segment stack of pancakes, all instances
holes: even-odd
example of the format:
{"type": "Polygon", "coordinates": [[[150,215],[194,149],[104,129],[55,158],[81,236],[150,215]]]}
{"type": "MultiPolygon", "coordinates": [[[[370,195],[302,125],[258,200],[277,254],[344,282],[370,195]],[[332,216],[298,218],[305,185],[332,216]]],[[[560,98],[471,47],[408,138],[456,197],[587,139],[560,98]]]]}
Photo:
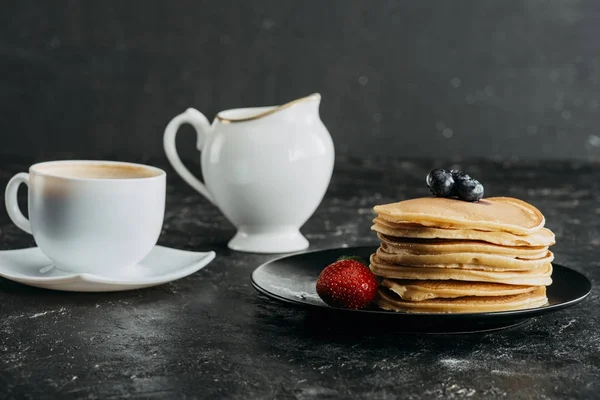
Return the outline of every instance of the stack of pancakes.
{"type": "Polygon", "coordinates": [[[376,253],[371,256],[370,267],[374,274],[381,278],[380,289],[375,301],[379,307],[387,310],[415,312],[480,312],[503,311],[538,307],[547,304],[546,287],[552,283],[551,279],[553,255],[548,248],[556,242],[553,232],[544,227],[545,219],[537,208],[521,200],[504,197],[489,198],[476,202],[466,202],[451,198],[430,197],[409,200],[375,207],[376,216],[372,228],[382,242],[376,253]]]}

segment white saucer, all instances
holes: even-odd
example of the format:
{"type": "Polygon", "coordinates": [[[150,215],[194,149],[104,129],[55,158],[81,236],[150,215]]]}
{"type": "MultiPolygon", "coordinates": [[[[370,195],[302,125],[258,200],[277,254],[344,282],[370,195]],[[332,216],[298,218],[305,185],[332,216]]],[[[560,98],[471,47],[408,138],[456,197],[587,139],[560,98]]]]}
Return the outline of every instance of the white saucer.
{"type": "Polygon", "coordinates": [[[129,269],[119,276],[103,276],[85,273],[81,274],[62,271],[54,267],[51,260],[46,257],[38,247],[14,250],[0,251],[0,277],[31,286],[62,291],[89,292],[99,292],[120,291],[136,289],[159,285],[185,277],[199,270],[211,262],[215,257],[215,252],[211,251],[206,253],[178,250],[157,245],[141,263],[129,269]]]}

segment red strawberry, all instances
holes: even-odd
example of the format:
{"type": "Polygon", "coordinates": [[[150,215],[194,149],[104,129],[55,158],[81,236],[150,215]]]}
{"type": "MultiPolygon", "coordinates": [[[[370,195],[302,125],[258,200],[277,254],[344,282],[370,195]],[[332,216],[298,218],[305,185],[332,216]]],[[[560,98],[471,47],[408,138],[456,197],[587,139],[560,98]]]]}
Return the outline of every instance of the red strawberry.
{"type": "Polygon", "coordinates": [[[319,296],[324,302],[331,306],[345,308],[360,309],[369,305],[376,295],[378,287],[378,282],[375,276],[365,264],[357,257],[341,257],[335,262],[327,266],[321,273],[316,284],[316,289],[319,296]]]}

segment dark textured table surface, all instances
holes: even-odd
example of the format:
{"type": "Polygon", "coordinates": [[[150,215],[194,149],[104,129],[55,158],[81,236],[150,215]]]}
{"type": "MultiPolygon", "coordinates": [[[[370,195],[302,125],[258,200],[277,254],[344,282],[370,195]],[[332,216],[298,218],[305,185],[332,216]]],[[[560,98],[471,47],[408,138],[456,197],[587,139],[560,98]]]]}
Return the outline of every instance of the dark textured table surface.
{"type": "MultiPolygon", "coordinates": [[[[166,219],[159,244],[197,251],[216,250],[217,258],[200,272],[176,282],[144,290],[104,294],[57,292],[32,288],[0,279],[0,398],[324,398],[585,398],[600,398],[600,301],[596,290],[579,306],[537,318],[525,325],[499,332],[449,336],[405,335],[376,329],[358,334],[324,325],[321,329],[306,324],[306,312],[257,295],[248,279],[254,268],[275,256],[238,253],[228,250],[225,244],[235,231],[222,215],[169,170],[166,219]]],[[[595,284],[600,278],[598,252],[600,241],[600,163],[532,163],[477,161],[470,162],[410,161],[387,159],[338,159],[331,185],[321,206],[302,229],[314,249],[378,243],[370,228],[372,205],[428,194],[423,177],[432,166],[460,166],[482,180],[488,196],[507,195],[521,198],[539,207],[558,240],[553,248],[557,262],[585,273],[595,284]]],[[[32,238],[11,224],[5,212],[0,214],[1,250],[34,246],[32,238]]],[[[0,167],[0,181],[4,185],[12,174],[27,169],[26,160],[5,160],[0,167]]]]}

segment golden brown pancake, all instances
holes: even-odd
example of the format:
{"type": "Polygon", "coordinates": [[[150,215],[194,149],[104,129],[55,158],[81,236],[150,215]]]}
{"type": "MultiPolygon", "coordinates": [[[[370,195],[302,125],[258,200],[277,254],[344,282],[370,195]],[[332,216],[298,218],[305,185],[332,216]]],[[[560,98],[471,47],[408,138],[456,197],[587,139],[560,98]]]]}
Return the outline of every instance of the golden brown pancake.
{"type": "Polygon", "coordinates": [[[380,288],[374,301],[374,303],[383,309],[393,311],[432,313],[469,313],[502,311],[524,309],[540,307],[547,304],[546,287],[539,287],[535,290],[530,292],[515,295],[478,297],[474,296],[468,297],[462,297],[451,299],[445,299],[439,298],[414,302],[402,300],[398,295],[385,288],[380,288]]]}
{"type": "Polygon", "coordinates": [[[497,197],[485,198],[477,202],[470,202],[462,201],[452,198],[426,197],[407,200],[395,203],[375,206],[374,210],[382,218],[393,223],[410,223],[439,228],[458,228],[476,230],[509,232],[518,235],[529,235],[544,227],[545,219],[541,212],[532,205],[517,199],[506,197],[497,197]]]}
{"type": "Polygon", "coordinates": [[[375,304],[386,310],[431,313],[470,313],[512,310],[538,307],[547,304],[546,286],[551,284],[553,254],[548,248],[555,243],[555,234],[545,227],[545,218],[537,208],[521,200],[507,197],[486,198],[478,202],[466,202],[451,198],[428,197],[375,206],[377,216],[371,229],[377,233],[382,244],[370,258],[370,269],[381,281],[375,304]]]}
{"type": "Polygon", "coordinates": [[[420,255],[416,255],[408,253],[398,253],[392,254],[385,251],[380,247],[376,252],[378,259],[387,264],[394,264],[406,266],[413,266],[441,268],[474,269],[497,271],[525,271],[535,269],[553,261],[555,256],[549,250],[544,257],[539,259],[523,259],[499,255],[495,255],[476,253],[455,253],[420,255]]]}
{"type": "Polygon", "coordinates": [[[509,246],[549,246],[555,244],[555,234],[547,228],[543,228],[529,235],[523,236],[515,235],[509,232],[493,231],[484,231],[472,229],[447,229],[423,226],[416,224],[397,224],[384,220],[381,218],[376,218],[370,230],[393,237],[404,238],[427,239],[469,240],[482,241],[494,244],[509,246]]]}
{"type": "Polygon", "coordinates": [[[546,264],[538,268],[527,271],[491,271],[464,269],[446,268],[431,268],[404,266],[395,265],[383,262],[374,253],[370,258],[370,269],[375,275],[386,278],[396,279],[419,280],[452,280],[482,282],[500,283],[512,285],[541,286],[546,286],[552,283],[551,275],[552,271],[552,267],[551,263],[546,264]]]}
{"type": "Polygon", "coordinates": [[[457,281],[449,280],[440,281],[414,280],[399,280],[383,279],[380,284],[389,289],[397,295],[403,300],[410,301],[421,301],[436,298],[452,298],[470,296],[502,296],[513,295],[530,292],[537,289],[537,286],[529,286],[509,285],[494,283],[457,281]]]}
{"type": "Polygon", "coordinates": [[[548,247],[540,246],[536,247],[518,246],[502,246],[481,241],[466,241],[439,239],[431,239],[427,240],[395,238],[377,233],[378,237],[381,241],[381,246],[383,250],[389,253],[423,255],[457,253],[469,253],[492,254],[515,258],[528,259],[536,259],[543,258],[548,253],[548,247]]]}

